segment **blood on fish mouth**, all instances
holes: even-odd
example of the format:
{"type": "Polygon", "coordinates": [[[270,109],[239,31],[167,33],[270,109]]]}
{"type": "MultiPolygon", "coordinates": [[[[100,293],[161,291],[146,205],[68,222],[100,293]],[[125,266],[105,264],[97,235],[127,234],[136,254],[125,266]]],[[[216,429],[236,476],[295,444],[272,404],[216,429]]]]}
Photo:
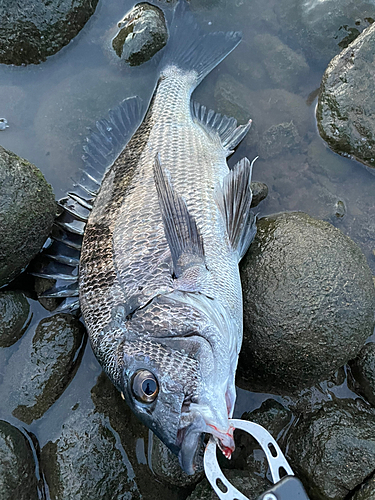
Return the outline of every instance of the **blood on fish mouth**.
{"type": "Polygon", "coordinates": [[[216,439],[219,447],[222,452],[227,459],[230,459],[232,454],[235,449],[234,441],[233,437],[234,429],[235,428],[231,427],[229,429],[226,433],[222,431],[220,431],[217,427],[212,424],[208,424],[208,426],[213,428],[214,432],[213,431],[213,435],[216,439]],[[232,446],[228,446],[223,443],[222,439],[227,437],[229,441],[233,443],[233,445],[232,446]],[[220,436],[220,435],[224,437],[222,438],[220,436]]]}

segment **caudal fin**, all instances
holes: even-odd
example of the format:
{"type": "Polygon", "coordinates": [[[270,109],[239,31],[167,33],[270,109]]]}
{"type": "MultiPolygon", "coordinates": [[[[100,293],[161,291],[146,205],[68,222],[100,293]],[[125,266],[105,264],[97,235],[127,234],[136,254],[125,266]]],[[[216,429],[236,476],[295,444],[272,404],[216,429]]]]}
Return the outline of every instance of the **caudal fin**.
{"type": "Polygon", "coordinates": [[[204,77],[226,57],[241,41],[241,32],[217,32],[205,33],[197,23],[194,16],[190,10],[186,0],[179,0],[176,6],[170,28],[170,38],[166,47],[162,61],[162,67],[164,68],[170,65],[175,65],[182,69],[189,71],[195,70],[198,75],[197,85],[202,81],[204,77]]]}

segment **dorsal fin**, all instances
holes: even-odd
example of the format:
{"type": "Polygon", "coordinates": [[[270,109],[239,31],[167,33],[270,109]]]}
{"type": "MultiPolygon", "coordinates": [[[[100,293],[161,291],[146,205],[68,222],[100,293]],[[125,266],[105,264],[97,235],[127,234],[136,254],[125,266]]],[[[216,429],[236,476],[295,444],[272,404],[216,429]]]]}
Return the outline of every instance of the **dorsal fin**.
{"type": "Polygon", "coordinates": [[[164,226],[165,234],[171,253],[174,273],[177,278],[181,276],[184,270],[181,261],[181,256],[186,256],[187,265],[199,262],[204,263],[204,253],[203,240],[197,225],[195,218],[191,215],[183,198],[176,193],[161,166],[159,157],[157,154],[154,164],[154,177],[164,226]]]}
{"type": "Polygon", "coordinates": [[[217,132],[224,148],[228,150],[228,155],[232,153],[234,148],[236,147],[245,136],[249,130],[252,122],[251,120],[245,125],[238,126],[237,121],[235,118],[220,114],[195,101],[192,101],[191,106],[191,110],[192,116],[204,126],[210,130],[213,130],[217,132]]]}
{"type": "Polygon", "coordinates": [[[224,178],[222,186],[216,185],[214,196],[224,219],[227,233],[234,251],[238,252],[238,261],[244,256],[256,233],[256,217],[250,209],[252,198],[252,192],[250,187],[252,168],[255,159],[252,163],[246,158],[242,158],[224,178]]]}

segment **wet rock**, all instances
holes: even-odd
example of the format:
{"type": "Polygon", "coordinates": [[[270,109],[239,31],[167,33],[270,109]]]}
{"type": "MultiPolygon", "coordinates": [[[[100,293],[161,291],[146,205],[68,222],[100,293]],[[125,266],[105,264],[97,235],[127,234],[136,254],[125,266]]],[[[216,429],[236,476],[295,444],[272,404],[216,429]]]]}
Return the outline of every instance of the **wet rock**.
{"type": "Polygon", "coordinates": [[[165,444],[157,437],[153,436],[152,440],[151,463],[151,467],[155,475],[165,483],[182,487],[186,487],[195,484],[204,477],[204,472],[192,475],[188,475],[182,470],[177,456],[173,454],[165,444]]]}
{"type": "Polygon", "coordinates": [[[0,24],[0,63],[19,65],[34,63],[35,64],[45,60],[49,56],[57,52],[74,38],[83,27],[95,10],[98,0],[54,0],[31,3],[27,0],[20,0],[16,2],[9,0],[3,0],[2,8],[6,15],[1,17],[0,24]]]}
{"type": "Polygon", "coordinates": [[[346,49],[332,60],[323,76],[317,110],[318,128],[321,135],[333,150],[338,153],[351,156],[370,167],[375,167],[375,87],[374,83],[375,69],[372,63],[375,49],[375,23],[366,30],[346,49]]]}
{"type": "Polygon", "coordinates": [[[324,65],[351,42],[359,33],[369,25],[375,17],[375,6],[372,0],[303,0],[283,0],[275,2],[275,11],[284,37],[296,46],[302,49],[308,59],[324,65]]]}
{"type": "Polygon", "coordinates": [[[359,490],[355,492],[355,493],[351,498],[351,500],[375,500],[375,478],[373,475],[369,480],[364,483],[359,490]]]}
{"type": "Polygon", "coordinates": [[[251,182],[251,186],[252,194],[253,195],[252,200],[251,207],[255,207],[268,196],[268,186],[265,184],[261,182],[251,182]]]}
{"type": "Polygon", "coordinates": [[[357,391],[361,394],[375,407],[375,343],[372,342],[367,344],[363,347],[358,355],[350,364],[352,374],[356,382],[355,389],[357,391]]]}
{"type": "Polygon", "coordinates": [[[44,471],[52,500],[63,500],[73,498],[77,500],[95,499],[112,500],[128,500],[166,498],[173,500],[184,500],[187,494],[186,490],[177,486],[170,486],[163,484],[155,478],[148,464],[148,429],[139,422],[117,391],[103,373],[91,393],[92,401],[88,398],[77,402],[66,416],[59,435],[57,435],[44,446],[41,453],[41,465],[44,471]]]}
{"type": "Polygon", "coordinates": [[[51,298],[47,298],[41,297],[42,293],[52,288],[56,282],[56,280],[37,277],[35,277],[34,286],[35,292],[37,293],[38,299],[40,303],[46,310],[51,311],[55,310],[61,302],[61,299],[51,298]]]}
{"type": "Polygon", "coordinates": [[[0,496],[1,500],[38,500],[39,498],[37,487],[37,480],[35,474],[35,465],[31,449],[27,439],[18,429],[7,422],[0,420],[0,496]]]}
{"type": "Polygon", "coordinates": [[[0,230],[2,237],[0,243],[0,286],[8,283],[24,269],[41,248],[51,229],[56,211],[55,199],[50,185],[46,182],[41,172],[32,164],[0,146],[0,230]]]}
{"type": "Polygon", "coordinates": [[[142,2],[134,6],[132,10],[126,14],[122,21],[118,25],[120,30],[112,41],[113,48],[116,54],[132,66],[137,66],[149,60],[155,54],[166,45],[168,38],[168,33],[164,16],[162,10],[146,2],[142,2]]]}
{"type": "Polygon", "coordinates": [[[296,87],[306,76],[309,71],[309,67],[303,55],[298,53],[282,42],[279,38],[268,33],[257,35],[254,39],[254,46],[253,50],[256,50],[258,56],[262,61],[265,67],[271,81],[277,88],[285,88],[289,90],[296,87]]]}
{"type": "Polygon", "coordinates": [[[0,118],[0,131],[4,130],[9,127],[9,126],[8,122],[6,118],[0,118]]]}
{"type": "Polygon", "coordinates": [[[258,220],[258,233],[240,267],[244,301],[244,340],[239,360],[238,382],[246,388],[266,392],[285,393],[312,386],[317,382],[326,379],[350,359],[356,356],[366,339],[372,334],[374,323],[375,295],[371,272],[361,251],[352,240],[328,223],[314,219],[303,213],[282,213],[258,220]]]}
{"type": "Polygon", "coordinates": [[[0,292],[0,347],[9,347],[19,340],[27,328],[30,307],[28,301],[22,292],[7,291],[5,292],[0,292]]]}
{"type": "Polygon", "coordinates": [[[338,400],[324,403],[320,409],[310,414],[301,415],[289,436],[288,443],[288,455],[293,469],[296,474],[303,482],[311,498],[325,500],[341,500],[363,482],[375,469],[375,412],[364,405],[351,400],[338,400]]]}
{"type": "MultiPolygon", "coordinates": [[[[236,488],[250,500],[255,500],[271,486],[271,483],[267,480],[257,475],[247,471],[237,470],[226,470],[225,475],[235,488],[236,488]]],[[[200,483],[199,483],[193,492],[188,498],[187,500],[217,500],[217,496],[207,479],[205,479],[200,483]]]]}
{"type": "Polygon", "coordinates": [[[73,316],[66,314],[57,314],[40,321],[31,342],[24,339],[19,349],[13,354],[4,370],[4,381],[0,389],[1,399],[7,402],[7,407],[13,409],[13,415],[29,425],[34,420],[40,418],[47,410],[61,395],[73,377],[80,362],[84,330],[83,325],[73,316]]]}
{"type": "Polygon", "coordinates": [[[335,205],[335,216],[338,218],[342,218],[344,217],[346,213],[346,209],[345,204],[342,200],[338,200],[335,205]]]}

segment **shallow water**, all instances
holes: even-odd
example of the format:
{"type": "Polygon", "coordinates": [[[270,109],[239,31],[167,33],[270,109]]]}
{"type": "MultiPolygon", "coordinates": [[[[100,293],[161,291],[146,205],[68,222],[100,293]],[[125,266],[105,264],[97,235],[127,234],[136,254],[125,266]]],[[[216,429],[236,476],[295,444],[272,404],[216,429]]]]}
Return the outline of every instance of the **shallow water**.
{"type": "MultiPolygon", "coordinates": [[[[307,67],[302,78],[298,75],[277,83],[264,68],[262,58],[256,48],[257,35],[272,34],[300,54],[298,37],[293,18],[281,25],[276,14],[275,0],[196,1],[191,4],[203,26],[216,30],[243,30],[244,40],[240,47],[206,78],[194,95],[197,100],[220,112],[227,112],[216,89],[221,81],[235,81],[249,92],[240,120],[252,117],[252,106],[256,106],[253,129],[230,160],[231,165],[244,156],[251,158],[259,154],[259,132],[281,122],[295,122],[299,128],[300,143],[265,159],[261,155],[254,168],[253,180],[264,182],[269,186],[269,197],[258,207],[259,217],[281,211],[299,210],[328,221],[338,227],[361,247],[375,275],[375,172],[348,158],[342,158],[328,150],[318,134],[314,115],[316,100],[309,96],[318,88],[329,57],[306,56],[307,67]],[[283,110],[274,90],[282,88],[286,99],[290,99],[290,113],[282,120],[283,110]],[[261,97],[269,91],[268,106],[262,104],[261,97]],[[345,216],[336,216],[337,206],[345,208],[345,216]]],[[[11,67],[0,65],[0,116],[7,119],[10,128],[0,131],[0,144],[32,162],[41,170],[54,189],[57,200],[73,185],[69,177],[79,177],[83,141],[97,120],[103,117],[124,98],[137,94],[147,101],[150,97],[157,77],[155,65],[151,62],[137,68],[131,68],[119,62],[111,52],[109,43],[118,22],[133,5],[133,0],[100,0],[95,13],[79,35],[67,46],[42,64],[25,67],[11,67]]],[[[81,364],[74,379],[63,395],[41,419],[26,427],[11,415],[12,408],[0,405],[0,418],[27,429],[36,435],[41,446],[58,434],[65,417],[79,400],[89,404],[91,389],[102,372],[88,345],[81,364]]],[[[235,417],[258,407],[268,396],[239,390],[235,417]]],[[[31,300],[33,313],[32,323],[26,335],[30,337],[39,320],[49,314],[37,303],[31,300]]],[[[336,392],[340,398],[351,394],[344,383],[336,392]]],[[[7,360],[1,358],[2,375],[6,369],[7,360]]],[[[309,2],[308,13],[316,6],[316,2],[309,2]]],[[[18,343],[10,349],[17,350],[18,343]]]]}

